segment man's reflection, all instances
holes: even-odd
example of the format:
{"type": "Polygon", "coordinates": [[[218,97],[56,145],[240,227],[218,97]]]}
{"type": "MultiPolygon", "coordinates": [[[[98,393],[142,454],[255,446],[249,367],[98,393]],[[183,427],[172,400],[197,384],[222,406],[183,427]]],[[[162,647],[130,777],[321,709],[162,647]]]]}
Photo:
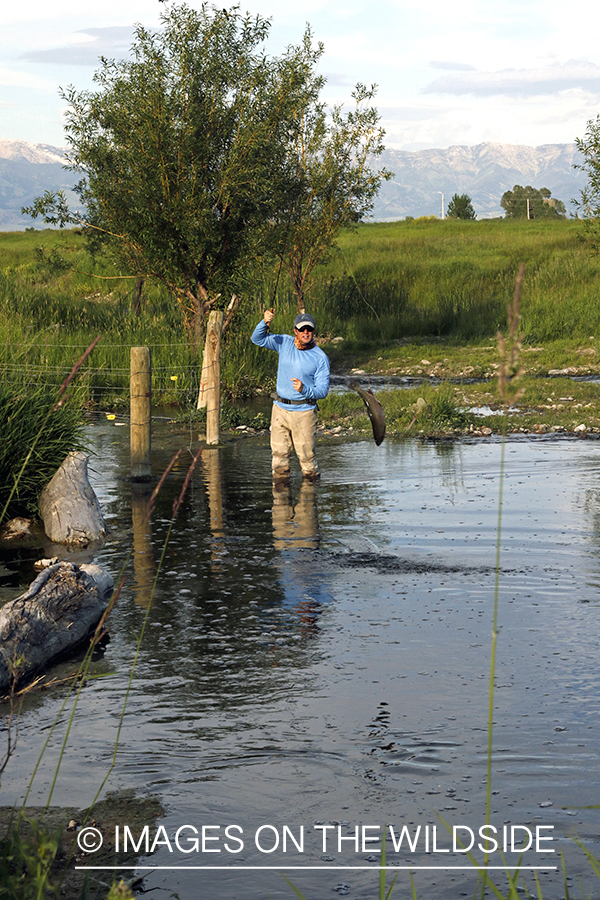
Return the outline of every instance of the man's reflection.
{"type": "Polygon", "coordinates": [[[272,510],[274,547],[281,553],[280,577],[285,599],[284,604],[293,608],[301,624],[301,632],[305,635],[318,633],[318,619],[322,611],[322,604],[331,598],[325,584],[324,573],[314,566],[314,558],[303,552],[318,550],[320,538],[316,497],[317,485],[303,478],[297,499],[294,505],[290,483],[273,483],[273,506],[272,510]]]}
{"type": "Polygon", "coordinates": [[[316,484],[303,478],[296,504],[293,504],[291,485],[289,481],[283,483],[273,482],[273,523],[274,545],[276,550],[297,549],[318,549],[319,535],[318,517],[316,501],[316,484]]]}

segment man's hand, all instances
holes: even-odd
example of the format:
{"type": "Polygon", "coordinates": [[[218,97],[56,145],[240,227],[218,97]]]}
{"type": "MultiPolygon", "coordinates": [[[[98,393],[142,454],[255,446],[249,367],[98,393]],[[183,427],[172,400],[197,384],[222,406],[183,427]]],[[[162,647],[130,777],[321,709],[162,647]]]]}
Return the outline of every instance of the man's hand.
{"type": "Polygon", "coordinates": [[[265,324],[268,326],[270,325],[273,319],[275,314],[274,309],[269,309],[264,312],[264,316],[263,316],[265,324]]]}
{"type": "Polygon", "coordinates": [[[296,378],[292,378],[294,379],[291,379],[293,387],[297,392],[301,392],[303,389],[303,384],[301,380],[296,378]]]}

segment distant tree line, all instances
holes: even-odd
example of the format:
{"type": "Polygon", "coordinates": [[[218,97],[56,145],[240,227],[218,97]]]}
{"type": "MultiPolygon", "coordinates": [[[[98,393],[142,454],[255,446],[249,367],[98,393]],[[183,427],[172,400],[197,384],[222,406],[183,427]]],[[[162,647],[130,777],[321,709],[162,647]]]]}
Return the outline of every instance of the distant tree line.
{"type": "Polygon", "coordinates": [[[501,196],[500,205],[505,211],[505,217],[512,219],[549,219],[566,218],[566,209],[563,202],[551,197],[551,191],[547,188],[536,189],[529,185],[524,187],[516,184],[511,191],[507,191],[501,196]]]}
{"type": "MultiPolygon", "coordinates": [[[[528,186],[515,185],[512,190],[506,191],[502,196],[500,203],[505,212],[505,217],[511,219],[562,219],[566,218],[566,209],[564,203],[556,198],[552,198],[551,191],[545,187],[538,189],[528,186]]],[[[467,193],[461,194],[455,193],[448,204],[447,215],[448,219],[475,220],[476,216],[471,197],[467,193]]],[[[406,218],[411,221],[411,216],[406,218]]],[[[600,134],[600,123],[598,126],[600,134]]]]}

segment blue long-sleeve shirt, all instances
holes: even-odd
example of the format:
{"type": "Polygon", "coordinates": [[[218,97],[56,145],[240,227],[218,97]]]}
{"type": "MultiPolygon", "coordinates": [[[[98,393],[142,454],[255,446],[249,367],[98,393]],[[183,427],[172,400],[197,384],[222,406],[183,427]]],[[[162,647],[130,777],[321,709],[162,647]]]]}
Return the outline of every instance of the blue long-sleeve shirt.
{"type": "Polygon", "coordinates": [[[311,401],[305,404],[290,406],[279,403],[280,407],[288,410],[292,409],[300,411],[314,408],[314,401],[324,398],[328,394],[330,378],[330,366],[328,358],[324,352],[316,346],[303,350],[298,350],[293,337],[289,335],[270,334],[265,321],[261,320],[256,327],[251,337],[252,342],[258,346],[276,351],[279,355],[277,379],[277,393],[282,398],[296,401],[301,400],[311,401]],[[303,386],[301,393],[293,389],[292,378],[299,378],[303,386]]]}

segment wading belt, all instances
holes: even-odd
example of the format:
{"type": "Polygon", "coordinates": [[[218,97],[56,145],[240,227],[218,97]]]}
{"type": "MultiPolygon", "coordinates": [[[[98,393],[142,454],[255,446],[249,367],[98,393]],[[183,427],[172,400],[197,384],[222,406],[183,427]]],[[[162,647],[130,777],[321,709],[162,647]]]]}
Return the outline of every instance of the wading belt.
{"type": "Polygon", "coordinates": [[[316,401],[306,400],[290,400],[282,397],[274,392],[269,395],[275,401],[283,403],[283,404],[292,406],[307,405],[314,407],[318,406],[317,405],[316,401]]]}

